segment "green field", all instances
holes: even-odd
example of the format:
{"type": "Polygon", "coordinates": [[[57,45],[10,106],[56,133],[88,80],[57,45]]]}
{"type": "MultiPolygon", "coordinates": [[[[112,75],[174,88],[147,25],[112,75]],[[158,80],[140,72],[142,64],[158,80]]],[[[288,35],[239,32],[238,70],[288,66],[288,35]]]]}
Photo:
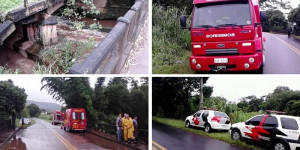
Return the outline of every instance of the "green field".
{"type": "Polygon", "coordinates": [[[52,121],[52,116],[50,115],[44,114],[40,114],[39,118],[51,123],[52,121]]]}
{"type": "MultiPolygon", "coordinates": [[[[10,11],[24,6],[24,0],[0,0],[0,12],[5,13],[9,12],[10,11]]],[[[43,1],[41,0],[28,0],[29,3],[39,1],[43,1]]]]}
{"type": "Polygon", "coordinates": [[[185,124],[184,120],[180,120],[172,119],[157,117],[153,116],[155,117],[152,117],[152,120],[157,122],[171,126],[175,128],[179,128],[179,129],[183,130],[197,134],[210,137],[216,139],[227,142],[228,143],[239,146],[245,148],[255,150],[260,150],[262,149],[258,147],[250,144],[246,144],[245,142],[239,141],[233,141],[230,134],[226,132],[217,132],[207,133],[202,130],[200,130],[189,128],[185,128],[185,124]]]}

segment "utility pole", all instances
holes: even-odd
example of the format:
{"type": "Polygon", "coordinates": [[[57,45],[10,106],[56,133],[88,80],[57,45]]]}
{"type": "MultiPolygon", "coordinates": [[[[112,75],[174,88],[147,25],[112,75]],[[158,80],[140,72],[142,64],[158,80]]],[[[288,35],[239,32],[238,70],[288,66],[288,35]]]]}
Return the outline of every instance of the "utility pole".
{"type": "Polygon", "coordinates": [[[200,85],[201,83],[200,88],[200,110],[203,109],[203,77],[201,77],[200,80],[200,85]]]}

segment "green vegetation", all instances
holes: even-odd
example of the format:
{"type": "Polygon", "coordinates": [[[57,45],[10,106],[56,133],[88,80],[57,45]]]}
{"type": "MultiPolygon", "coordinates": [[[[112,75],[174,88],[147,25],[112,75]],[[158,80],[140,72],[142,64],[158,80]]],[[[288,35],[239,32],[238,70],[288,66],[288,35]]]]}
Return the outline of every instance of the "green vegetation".
{"type": "MultiPolygon", "coordinates": [[[[252,95],[240,98],[238,102],[236,103],[229,101],[225,98],[221,97],[212,97],[213,87],[208,86],[204,86],[203,94],[204,96],[204,106],[209,108],[213,108],[226,113],[231,119],[232,123],[244,121],[255,115],[264,113],[268,110],[285,111],[289,115],[300,116],[300,103],[299,105],[300,97],[300,91],[294,90],[289,89],[288,87],[278,86],[273,92],[261,97],[257,97],[252,95]]],[[[153,115],[155,116],[179,119],[184,119],[188,116],[193,114],[200,109],[200,78],[194,77],[179,77],[175,78],[164,77],[162,78],[153,78],[153,89],[152,87],[153,95],[153,115]]],[[[205,79],[203,84],[205,84],[207,79],[205,79]]]]}
{"type": "Polygon", "coordinates": [[[52,115],[44,114],[40,114],[38,118],[39,118],[51,123],[52,121],[52,115]]]}
{"type": "MultiPolygon", "coordinates": [[[[0,0],[1,5],[0,6],[0,12],[5,13],[6,13],[12,10],[16,9],[20,7],[24,7],[24,0],[0,0]]],[[[41,0],[28,0],[28,3],[39,1],[41,0]]]]}
{"type": "Polygon", "coordinates": [[[8,119],[7,118],[7,116],[11,116],[13,126],[13,130],[15,127],[15,121],[18,114],[21,113],[25,106],[26,101],[27,97],[26,92],[25,94],[25,89],[15,86],[12,80],[7,80],[9,81],[0,81],[0,120],[2,117],[6,117],[2,119],[8,119]]]}
{"type": "Polygon", "coordinates": [[[288,25],[288,22],[284,15],[280,10],[275,10],[271,9],[266,11],[267,19],[267,21],[262,25],[264,33],[265,32],[281,32],[285,33],[288,25]]]}
{"type": "Polygon", "coordinates": [[[93,39],[91,39],[87,42],[81,41],[78,39],[74,41],[69,41],[65,40],[57,44],[52,46],[46,47],[42,50],[41,49],[40,55],[42,62],[46,65],[41,65],[37,63],[36,67],[33,71],[34,73],[39,74],[59,74],[68,73],[68,72],[70,68],[74,63],[82,61],[85,58],[94,50],[96,43],[93,39]]]}
{"type": "Polygon", "coordinates": [[[66,77],[60,78],[46,77],[42,79],[43,85],[41,89],[44,89],[58,101],[63,101],[66,105],[66,107],[62,109],[73,108],[85,108],[86,112],[87,112],[88,124],[91,127],[97,127],[97,123],[101,123],[114,124],[118,114],[121,113],[127,113],[132,116],[137,115],[139,120],[139,127],[144,129],[148,129],[148,78],[140,78],[140,85],[139,82],[132,78],[123,78],[117,77],[109,79],[108,84],[104,86],[104,83],[107,79],[104,77],[98,77],[94,90],[91,86],[89,82],[89,78],[83,77],[72,78],[66,77]],[[131,85],[130,88],[127,86],[131,85]]]}
{"type": "Polygon", "coordinates": [[[184,11],[174,7],[169,7],[166,9],[162,6],[154,4],[153,7],[153,30],[152,28],[153,42],[152,54],[153,60],[153,73],[163,73],[167,74],[172,73],[182,73],[182,71],[189,73],[194,73],[190,69],[190,67],[186,68],[186,66],[189,62],[188,57],[190,53],[190,45],[191,41],[190,32],[181,30],[181,27],[179,23],[179,19],[181,15],[184,15],[184,11]]]}
{"type": "Polygon", "coordinates": [[[253,145],[247,144],[245,142],[239,141],[235,141],[231,139],[231,135],[229,133],[225,132],[217,132],[207,133],[204,131],[200,129],[185,128],[185,124],[184,120],[168,119],[166,118],[156,117],[155,116],[151,118],[153,119],[151,120],[164,124],[190,132],[201,135],[206,136],[223,141],[227,142],[228,143],[246,148],[254,150],[258,150],[262,149],[258,147],[253,145]]]}
{"type": "Polygon", "coordinates": [[[8,69],[6,66],[2,67],[4,66],[0,66],[0,74],[20,74],[21,73],[17,68],[16,70],[8,69]]]}
{"type": "Polygon", "coordinates": [[[30,116],[33,117],[38,117],[39,116],[41,112],[39,108],[36,104],[31,104],[27,106],[28,111],[30,116]]]}

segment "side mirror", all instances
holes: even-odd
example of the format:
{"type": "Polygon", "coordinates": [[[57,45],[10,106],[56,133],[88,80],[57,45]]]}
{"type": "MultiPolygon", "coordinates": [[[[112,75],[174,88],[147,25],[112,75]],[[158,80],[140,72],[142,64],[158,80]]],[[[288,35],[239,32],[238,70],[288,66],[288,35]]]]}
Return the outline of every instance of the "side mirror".
{"type": "Polygon", "coordinates": [[[261,22],[263,23],[267,21],[267,16],[265,11],[261,11],[260,14],[261,22]]]}
{"type": "Polygon", "coordinates": [[[186,16],[181,16],[180,19],[180,24],[182,28],[186,28],[186,16]]]}

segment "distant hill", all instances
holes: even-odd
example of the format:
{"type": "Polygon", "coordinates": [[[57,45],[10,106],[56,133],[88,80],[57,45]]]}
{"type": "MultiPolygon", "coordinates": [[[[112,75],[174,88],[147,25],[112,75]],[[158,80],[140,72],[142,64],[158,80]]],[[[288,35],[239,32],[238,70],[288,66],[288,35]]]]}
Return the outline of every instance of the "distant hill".
{"type": "Polygon", "coordinates": [[[61,108],[62,106],[58,104],[54,103],[40,102],[33,101],[29,100],[27,100],[26,103],[26,105],[35,104],[42,110],[44,109],[48,112],[52,112],[56,110],[61,110],[61,108]]]}

